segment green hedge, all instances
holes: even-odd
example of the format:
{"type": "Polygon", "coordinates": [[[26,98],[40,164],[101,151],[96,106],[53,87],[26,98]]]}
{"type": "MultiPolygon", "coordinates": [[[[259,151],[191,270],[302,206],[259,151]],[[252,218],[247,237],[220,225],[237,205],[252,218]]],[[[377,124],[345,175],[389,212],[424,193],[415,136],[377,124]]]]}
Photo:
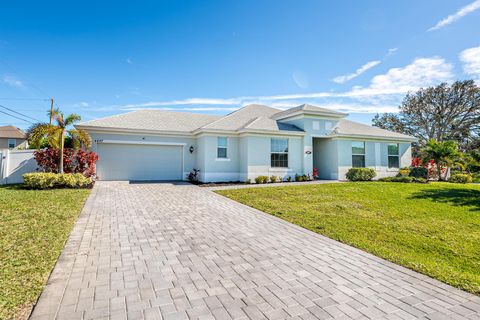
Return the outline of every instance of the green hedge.
{"type": "Polygon", "coordinates": [[[28,173],[23,175],[24,181],[24,187],[32,189],[41,189],[64,188],[87,188],[92,186],[93,182],[91,178],[88,178],[83,175],[79,173],[72,174],[70,173],[66,174],[48,173],[28,173]]]}
{"type": "Polygon", "coordinates": [[[370,168],[352,168],[347,172],[346,177],[349,181],[371,181],[376,175],[376,171],[370,168]]]}
{"type": "Polygon", "coordinates": [[[428,169],[424,167],[411,167],[410,170],[409,176],[416,178],[419,178],[428,179],[428,169]]]}
{"type": "Polygon", "coordinates": [[[473,179],[471,175],[467,174],[452,174],[448,181],[452,183],[464,183],[462,184],[468,183],[472,183],[473,181],[473,179]]]}
{"type": "Polygon", "coordinates": [[[418,183],[427,183],[428,181],[429,180],[420,177],[418,178],[413,177],[409,176],[398,176],[394,177],[386,177],[378,179],[379,182],[392,182],[409,183],[413,183],[411,182],[418,183]]]}

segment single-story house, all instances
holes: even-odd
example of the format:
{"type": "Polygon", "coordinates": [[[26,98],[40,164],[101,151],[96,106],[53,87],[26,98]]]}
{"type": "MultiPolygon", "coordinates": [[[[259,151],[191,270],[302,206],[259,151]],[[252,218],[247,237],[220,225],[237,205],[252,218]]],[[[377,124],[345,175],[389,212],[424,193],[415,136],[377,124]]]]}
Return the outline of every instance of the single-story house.
{"type": "Polygon", "coordinates": [[[0,149],[15,149],[21,147],[27,147],[27,137],[25,133],[20,129],[16,127],[11,125],[5,126],[0,126],[0,149]]]}
{"type": "Polygon", "coordinates": [[[200,169],[199,180],[203,182],[244,181],[262,175],[283,177],[307,174],[311,175],[314,168],[318,169],[320,179],[345,179],[346,172],[352,167],[369,167],[375,169],[378,177],[395,175],[400,167],[409,166],[411,161],[411,144],[416,138],[347,120],[347,114],[306,104],[282,111],[268,106],[252,104],[224,116],[157,110],[141,110],[81,123],[75,127],[86,130],[91,136],[93,141],[92,149],[98,153],[97,173],[100,180],[185,180],[192,169],[200,169]]]}

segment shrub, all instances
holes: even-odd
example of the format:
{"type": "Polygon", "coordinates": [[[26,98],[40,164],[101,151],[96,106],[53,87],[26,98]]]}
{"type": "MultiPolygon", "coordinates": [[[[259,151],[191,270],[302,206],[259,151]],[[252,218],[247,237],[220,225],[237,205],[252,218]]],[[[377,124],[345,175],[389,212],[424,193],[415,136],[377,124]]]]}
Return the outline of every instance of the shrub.
{"type": "Polygon", "coordinates": [[[246,184],[251,184],[251,179],[249,178],[248,177],[245,181],[246,184]]]}
{"type": "MultiPolygon", "coordinates": [[[[95,175],[95,164],[98,160],[98,155],[94,152],[89,152],[81,150],[64,149],[64,173],[80,173],[87,177],[91,177],[95,175]]],[[[33,154],[38,165],[43,172],[59,173],[60,149],[44,149],[42,150],[36,150],[33,154]]]]}
{"type": "Polygon", "coordinates": [[[476,183],[480,183],[480,173],[476,174],[474,174],[472,178],[473,178],[473,182],[476,183]]]}
{"type": "Polygon", "coordinates": [[[68,173],[64,174],[50,173],[28,173],[23,175],[25,187],[31,189],[40,189],[63,188],[84,188],[91,187],[93,183],[92,179],[83,175],[79,173],[74,174],[68,173]]]}
{"type": "Polygon", "coordinates": [[[410,170],[409,176],[416,178],[419,178],[428,179],[428,174],[429,172],[427,168],[423,167],[411,167],[410,170]]]}
{"type": "Polygon", "coordinates": [[[296,174],[295,177],[295,181],[298,182],[302,181],[302,179],[303,179],[301,175],[296,174]]]}
{"type": "Polygon", "coordinates": [[[379,178],[378,181],[381,182],[393,182],[394,177],[382,177],[384,178],[379,178]]]}
{"type": "Polygon", "coordinates": [[[376,175],[376,171],[370,168],[350,168],[346,174],[346,178],[350,181],[371,181],[376,175]]]}
{"type": "Polygon", "coordinates": [[[428,180],[424,178],[418,177],[420,178],[413,178],[413,182],[418,183],[428,183],[428,180]]]}
{"type": "Polygon", "coordinates": [[[409,168],[401,168],[398,173],[398,176],[409,176],[410,170],[409,168]]]}
{"type": "Polygon", "coordinates": [[[255,182],[258,184],[264,184],[268,182],[269,178],[268,176],[259,176],[255,178],[255,182]]]}
{"type": "Polygon", "coordinates": [[[291,182],[292,181],[292,177],[291,176],[287,176],[287,179],[286,177],[287,182],[291,182]]]}
{"type": "Polygon", "coordinates": [[[453,174],[448,181],[452,183],[461,183],[463,184],[468,183],[472,183],[473,181],[473,179],[471,175],[467,174],[453,174]]]}
{"type": "Polygon", "coordinates": [[[394,182],[408,183],[412,183],[414,179],[413,177],[407,176],[401,176],[399,177],[395,177],[391,180],[394,182]]]}
{"type": "Polygon", "coordinates": [[[270,182],[273,183],[277,182],[278,179],[277,176],[273,175],[270,177],[270,182]]]}

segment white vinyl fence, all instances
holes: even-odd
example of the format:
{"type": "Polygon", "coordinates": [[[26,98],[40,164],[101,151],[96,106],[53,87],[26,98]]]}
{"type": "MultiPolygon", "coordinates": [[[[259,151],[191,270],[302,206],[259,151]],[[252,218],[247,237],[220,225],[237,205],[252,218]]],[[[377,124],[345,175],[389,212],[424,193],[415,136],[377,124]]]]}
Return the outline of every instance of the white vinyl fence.
{"type": "Polygon", "coordinates": [[[34,158],[33,154],[34,150],[18,150],[0,149],[0,184],[9,184],[22,183],[23,179],[22,174],[30,172],[35,172],[37,169],[37,164],[34,158]]]}

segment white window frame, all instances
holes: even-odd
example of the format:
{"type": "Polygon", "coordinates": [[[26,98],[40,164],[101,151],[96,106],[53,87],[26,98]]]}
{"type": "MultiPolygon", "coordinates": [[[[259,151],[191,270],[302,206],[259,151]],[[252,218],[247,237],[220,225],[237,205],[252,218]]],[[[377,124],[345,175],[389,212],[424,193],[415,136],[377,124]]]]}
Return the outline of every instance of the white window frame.
{"type": "Polygon", "coordinates": [[[17,145],[16,139],[14,138],[9,138],[7,144],[9,149],[12,149],[16,147],[17,145]],[[12,144],[13,141],[13,147],[9,146],[12,144]]]}
{"type": "Polygon", "coordinates": [[[362,167],[366,167],[366,145],[365,141],[353,141],[351,145],[352,155],[352,168],[354,163],[353,158],[355,156],[362,156],[364,157],[364,161],[363,162],[364,166],[362,167]],[[354,143],[363,143],[363,153],[354,153],[353,149],[354,147],[354,143]]]}
{"type": "Polygon", "coordinates": [[[387,146],[387,168],[390,170],[398,170],[400,167],[400,144],[398,143],[389,143],[387,146]],[[390,157],[396,157],[398,160],[398,167],[390,167],[390,157]],[[397,147],[397,153],[396,155],[392,154],[392,156],[389,152],[389,146],[392,145],[396,145],[397,147]]]}
{"type": "Polygon", "coordinates": [[[216,159],[221,161],[224,160],[228,160],[228,149],[229,141],[228,137],[222,136],[218,136],[217,139],[217,155],[216,159]],[[225,156],[220,157],[219,154],[219,150],[221,149],[225,149],[225,156]],[[226,145],[225,146],[221,146],[220,143],[220,139],[225,139],[226,143],[226,145]]]}
{"type": "Polygon", "coordinates": [[[271,168],[282,169],[288,169],[289,167],[289,139],[287,138],[271,138],[270,141],[270,166],[271,168]],[[274,154],[286,154],[287,156],[287,165],[285,166],[273,166],[272,163],[272,155],[274,154]],[[286,152],[272,151],[272,147],[274,139],[275,140],[286,140],[287,144],[287,150],[286,152]]]}

